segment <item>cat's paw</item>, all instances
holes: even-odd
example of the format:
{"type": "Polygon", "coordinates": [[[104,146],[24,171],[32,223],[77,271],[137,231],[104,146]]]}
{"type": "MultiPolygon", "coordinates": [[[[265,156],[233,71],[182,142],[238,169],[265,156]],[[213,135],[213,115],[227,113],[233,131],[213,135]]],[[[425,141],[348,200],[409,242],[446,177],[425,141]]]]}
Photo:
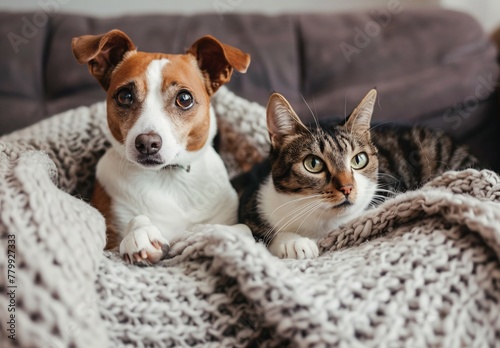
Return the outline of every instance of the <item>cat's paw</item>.
{"type": "Polygon", "coordinates": [[[148,217],[141,215],[131,220],[127,226],[126,230],[126,234],[120,244],[120,254],[124,260],[131,264],[142,265],[149,265],[154,264],[166,257],[170,249],[169,242],[163,236],[158,228],[154,225],[152,223],[148,217]]]}
{"type": "Polygon", "coordinates": [[[317,245],[315,241],[308,238],[290,234],[289,236],[281,236],[281,238],[275,238],[269,246],[269,249],[272,254],[280,258],[304,259],[308,259],[317,258],[319,255],[319,250],[317,245]]]}

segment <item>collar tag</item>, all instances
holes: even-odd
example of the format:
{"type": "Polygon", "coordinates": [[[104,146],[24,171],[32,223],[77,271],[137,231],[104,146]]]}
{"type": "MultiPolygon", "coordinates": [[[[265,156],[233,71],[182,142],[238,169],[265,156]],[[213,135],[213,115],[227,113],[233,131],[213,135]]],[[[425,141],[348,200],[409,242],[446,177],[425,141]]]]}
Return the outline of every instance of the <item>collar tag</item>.
{"type": "Polygon", "coordinates": [[[185,167],[177,164],[171,164],[173,165],[168,165],[162,168],[165,169],[180,169],[184,170],[188,173],[190,172],[191,166],[189,165],[185,167]]]}

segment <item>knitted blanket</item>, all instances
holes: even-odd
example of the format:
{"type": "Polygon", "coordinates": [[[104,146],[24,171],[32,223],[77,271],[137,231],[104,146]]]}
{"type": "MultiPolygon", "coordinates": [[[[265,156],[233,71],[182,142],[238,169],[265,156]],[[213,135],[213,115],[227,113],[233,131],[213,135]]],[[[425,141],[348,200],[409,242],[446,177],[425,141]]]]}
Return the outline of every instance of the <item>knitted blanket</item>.
{"type": "MultiPolygon", "coordinates": [[[[0,139],[0,346],[47,347],[248,347],[323,347],[327,346],[362,347],[465,347],[494,346],[500,339],[500,179],[494,172],[470,170],[445,173],[417,191],[401,194],[330,234],[320,242],[321,256],[313,260],[278,260],[239,227],[198,226],[172,248],[172,257],[152,267],[141,267],[125,264],[116,253],[104,252],[105,228],[102,216],[88,204],[96,162],[107,147],[104,103],[65,112],[0,139]]],[[[223,88],[216,95],[213,102],[220,122],[220,151],[231,175],[248,168],[265,154],[268,148],[264,108],[240,98],[223,88]]]]}

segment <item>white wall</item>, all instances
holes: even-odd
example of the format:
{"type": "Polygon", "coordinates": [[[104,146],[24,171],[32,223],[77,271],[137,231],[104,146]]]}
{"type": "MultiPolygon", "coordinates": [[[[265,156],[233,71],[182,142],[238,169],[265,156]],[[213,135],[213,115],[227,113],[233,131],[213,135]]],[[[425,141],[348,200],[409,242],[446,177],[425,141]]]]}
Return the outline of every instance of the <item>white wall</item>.
{"type": "Polygon", "coordinates": [[[216,12],[220,11],[245,13],[254,12],[272,14],[287,12],[323,12],[346,11],[379,6],[386,6],[389,1],[399,1],[403,3],[421,4],[438,3],[439,0],[320,0],[192,0],[179,1],[167,0],[106,1],[102,0],[20,0],[16,1],[0,0],[0,9],[21,10],[37,10],[49,4],[57,4],[59,11],[90,14],[97,16],[116,16],[124,14],[143,13],[181,13],[188,14],[204,12],[216,12]]]}
{"type": "Polygon", "coordinates": [[[483,26],[488,32],[500,26],[500,0],[441,0],[442,7],[445,7],[459,10],[470,14],[476,18],[483,26]]]}
{"type": "Polygon", "coordinates": [[[390,2],[399,1],[403,4],[414,6],[440,6],[464,11],[469,13],[482,23],[485,29],[489,31],[500,25],[500,0],[273,0],[193,0],[177,1],[169,0],[145,0],[125,1],[113,0],[109,1],[101,0],[0,0],[0,10],[29,11],[37,11],[47,7],[51,11],[77,13],[104,17],[128,14],[163,13],[175,13],[190,14],[204,12],[210,12],[227,13],[231,12],[244,13],[255,12],[259,13],[272,14],[287,12],[333,12],[357,10],[365,8],[387,6],[390,2]]]}

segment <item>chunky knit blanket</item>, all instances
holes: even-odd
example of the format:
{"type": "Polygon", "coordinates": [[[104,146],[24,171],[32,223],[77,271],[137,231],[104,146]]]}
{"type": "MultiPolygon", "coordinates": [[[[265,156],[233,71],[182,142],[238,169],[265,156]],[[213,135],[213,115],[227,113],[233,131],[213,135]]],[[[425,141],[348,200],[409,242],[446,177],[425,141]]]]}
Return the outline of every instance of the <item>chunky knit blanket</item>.
{"type": "MultiPolygon", "coordinates": [[[[417,191],[401,194],[330,234],[320,242],[321,256],[314,260],[278,260],[239,227],[198,226],[172,248],[172,257],[152,267],[139,267],[125,264],[116,253],[104,252],[105,228],[102,216],[88,203],[96,161],[107,147],[104,103],[66,112],[0,139],[0,231],[1,239],[0,276],[0,346],[49,347],[291,347],[484,347],[497,345],[500,340],[500,179],[494,172],[470,170],[445,173],[417,191]]],[[[231,175],[248,168],[265,154],[268,145],[264,109],[221,88],[214,99],[221,132],[220,150],[231,175]]]]}

